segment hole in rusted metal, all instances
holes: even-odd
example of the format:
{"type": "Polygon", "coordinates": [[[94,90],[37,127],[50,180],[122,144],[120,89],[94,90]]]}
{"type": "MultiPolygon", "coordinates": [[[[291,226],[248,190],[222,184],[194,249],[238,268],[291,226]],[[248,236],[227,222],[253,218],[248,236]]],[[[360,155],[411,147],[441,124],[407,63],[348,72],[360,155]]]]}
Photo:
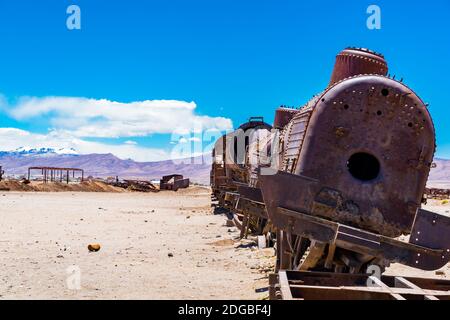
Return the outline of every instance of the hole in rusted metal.
{"type": "Polygon", "coordinates": [[[370,154],[362,152],[360,152],[352,155],[347,162],[347,166],[350,173],[353,177],[359,180],[364,181],[369,181],[374,179],[378,177],[380,170],[380,164],[376,157],[370,154]]]}
{"type": "Polygon", "coordinates": [[[344,106],[344,110],[345,108],[347,110],[349,107],[348,103],[347,105],[346,103],[344,106]]]}
{"type": "Polygon", "coordinates": [[[409,122],[408,125],[408,127],[412,127],[413,125],[413,123],[409,122]]]}
{"type": "Polygon", "coordinates": [[[381,92],[383,96],[388,96],[389,92],[389,90],[387,89],[382,89],[381,92]]]}
{"type": "Polygon", "coordinates": [[[381,116],[382,115],[382,111],[378,110],[377,113],[378,116],[381,116]]]}

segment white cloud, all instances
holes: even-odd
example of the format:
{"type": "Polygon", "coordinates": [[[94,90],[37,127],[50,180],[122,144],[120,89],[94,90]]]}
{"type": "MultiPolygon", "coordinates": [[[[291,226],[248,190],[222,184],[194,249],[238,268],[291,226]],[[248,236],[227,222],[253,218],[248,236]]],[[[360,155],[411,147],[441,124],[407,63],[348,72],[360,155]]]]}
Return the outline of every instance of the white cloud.
{"type": "Polygon", "coordinates": [[[199,155],[198,144],[196,145],[195,152],[190,150],[190,141],[202,143],[200,138],[192,137],[191,133],[223,132],[232,129],[232,121],[227,118],[196,114],[196,104],[192,102],[169,100],[150,100],[125,103],[111,101],[104,99],[91,99],[79,97],[22,97],[13,103],[9,103],[6,97],[0,94],[0,112],[22,123],[29,123],[49,124],[49,131],[45,134],[39,134],[15,128],[0,128],[0,150],[14,150],[20,147],[66,149],[73,148],[80,154],[99,153],[111,153],[123,159],[130,158],[137,161],[153,161],[184,158],[199,155]],[[137,142],[130,139],[121,144],[112,144],[90,141],[86,138],[146,137],[155,134],[172,134],[171,144],[173,145],[170,151],[139,146],[137,142]]]}
{"type": "Polygon", "coordinates": [[[190,132],[201,132],[212,129],[224,131],[232,128],[232,122],[229,118],[200,115],[195,113],[196,106],[195,102],[188,102],[172,100],[150,100],[124,103],[101,99],[93,99],[73,97],[21,97],[16,103],[8,105],[5,99],[1,99],[2,109],[11,117],[19,121],[30,121],[42,117],[48,120],[54,130],[63,131],[75,137],[97,137],[108,138],[143,136],[158,133],[173,133],[184,134],[190,132]]]}
{"type": "Polygon", "coordinates": [[[38,134],[15,128],[0,128],[0,140],[1,150],[6,151],[11,151],[21,147],[32,148],[75,149],[78,153],[83,154],[97,153],[100,154],[111,153],[122,159],[126,159],[130,158],[136,161],[157,161],[161,160],[186,158],[199,155],[196,153],[191,153],[191,149],[181,148],[174,148],[169,152],[161,149],[142,147],[135,144],[124,143],[122,144],[110,144],[88,141],[72,136],[64,132],[52,131],[48,134],[38,134]]]}
{"type": "MultiPolygon", "coordinates": [[[[203,142],[201,141],[203,140],[197,137],[181,136],[183,137],[179,137],[178,141],[172,141],[169,143],[174,144],[186,144],[190,142],[199,143],[203,142]]],[[[175,134],[172,138],[178,138],[175,134]]]]}

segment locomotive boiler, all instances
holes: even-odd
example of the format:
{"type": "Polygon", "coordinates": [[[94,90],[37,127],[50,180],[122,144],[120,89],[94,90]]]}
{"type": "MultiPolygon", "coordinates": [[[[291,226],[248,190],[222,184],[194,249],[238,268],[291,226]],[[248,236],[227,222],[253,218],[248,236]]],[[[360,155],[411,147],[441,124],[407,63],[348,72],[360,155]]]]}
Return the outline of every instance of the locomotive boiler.
{"type": "Polygon", "coordinates": [[[383,269],[393,261],[424,270],[435,270],[445,265],[450,259],[450,217],[420,209],[435,150],[435,134],[432,120],[426,105],[412,89],[402,82],[389,77],[387,62],[381,54],[363,48],[347,48],[338,54],[328,87],[298,109],[281,107],[276,110],[273,127],[264,122],[262,118],[252,118],[235,131],[220,138],[214,147],[211,180],[212,191],[220,206],[227,208],[235,214],[235,221],[244,236],[248,233],[269,235],[270,241],[276,238],[277,270],[308,270],[344,273],[364,273],[369,266],[376,265],[383,269]],[[409,235],[409,241],[399,240],[401,235],[409,235]]]}

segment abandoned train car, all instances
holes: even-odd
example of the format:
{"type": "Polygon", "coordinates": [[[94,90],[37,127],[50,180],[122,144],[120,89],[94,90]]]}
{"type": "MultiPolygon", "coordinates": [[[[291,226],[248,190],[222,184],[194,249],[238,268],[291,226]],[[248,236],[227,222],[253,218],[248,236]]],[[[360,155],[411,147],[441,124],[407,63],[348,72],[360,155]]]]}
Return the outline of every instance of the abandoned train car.
{"type": "Polygon", "coordinates": [[[237,223],[241,228],[243,237],[249,232],[276,235],[277,269],[290,270],[308,270],[353,273],[365,272],[369,266],[376,265],[383,269],[392,262],[398,262],[421,269],[432,270],[440,268],[450,260],[450,218],[420,209],[435,150],[435,134],[432,120],[426,105],[415,92],[402,82],[388,76],[388,65],[383,55],[367,49],[351,47],[338,53],[328,87],[297,110],[283,107],[276,110],[273,127],[261,121],[250,121],[237,130],[222,137],[215,145],[211,173],[212,194],[220,204],[238,215],[237,223]],[[408,243],[397,239],[399,235],[411,235],[408,243]]]}

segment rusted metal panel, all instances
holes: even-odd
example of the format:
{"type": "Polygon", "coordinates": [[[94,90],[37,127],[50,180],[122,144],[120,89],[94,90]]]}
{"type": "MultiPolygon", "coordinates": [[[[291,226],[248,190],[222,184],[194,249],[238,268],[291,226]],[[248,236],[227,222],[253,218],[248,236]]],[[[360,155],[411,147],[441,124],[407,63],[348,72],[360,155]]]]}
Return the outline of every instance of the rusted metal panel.
{"type": "Polygon", "coordinates": [[[281,300],[282,298],[279,281],[278,274],[272,273],[274,274],[269,274],[269,299],[272,300],[281,300]]]}
{"type": "MultiPolygon", "coordinates": [[[[422,209],[419,209],[416,215],[409,242],[416,245],[433,249],[444,249],[440,257],[436,257],[436,264],[439,261],[450,261],[450,217],[442,215],[422,209]]],[[[427,259],[427,257],[418,256],[417,260],[427,259]]]]}
{"type": "Polygon", "coordinates": [[[302,212],[311,212],[314,196],[318,187],[319,181],[304,176],[292,174],[280,171],[274,175],[262,175],[259,177],[264,201],[269,218],[274,224],[277,227],[282,228],[288,225],[288,221],[283,217],[280,217],[277,213],[277,208],[282,207],[302,212]],[[287,188],[287,186],[296,186],[294,187],[287,188]]]}
{"type": "Polygon", "coordinates": [[[247,186],[239,186],[238,188],[238,192],[241,197],[260,203],[264,203],[263,196],[260,188],[255,188],[247,186]]]}
{"type": "Polygon", "coordinates": [[[264,204],[247,199],[243,197],[239,197],[239,198],[236,205],[234,209],[238,212],[247,214],[251,214],[253,216],[258,218],[267,219],[267,213],[266,213],[264,204]]]}

